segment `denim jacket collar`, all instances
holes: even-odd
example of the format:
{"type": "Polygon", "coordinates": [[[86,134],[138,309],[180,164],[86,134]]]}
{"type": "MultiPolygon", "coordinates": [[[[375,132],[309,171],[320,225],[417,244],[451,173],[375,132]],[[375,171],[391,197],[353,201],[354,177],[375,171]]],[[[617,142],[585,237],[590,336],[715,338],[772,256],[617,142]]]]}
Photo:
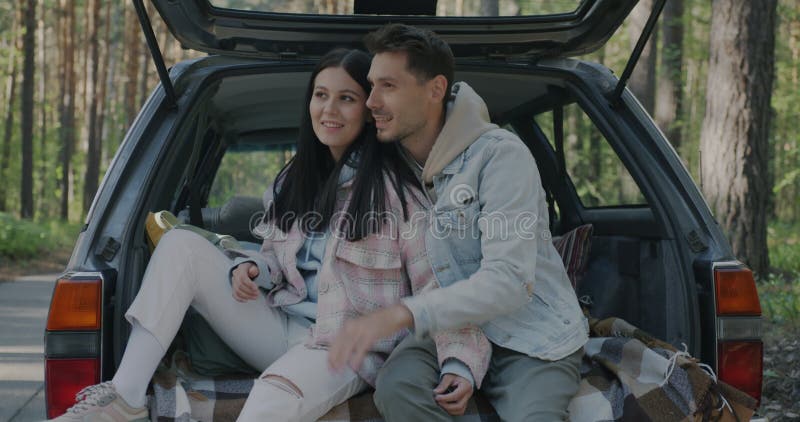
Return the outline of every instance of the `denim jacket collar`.
{"type": "Polygon", "coordinates": [[[465,160],[466,151],[464,151],[458,155],[458,156],[442,169],[441,174],[448,174],[450,175],[459,173],[461,170],[465,160]]]}

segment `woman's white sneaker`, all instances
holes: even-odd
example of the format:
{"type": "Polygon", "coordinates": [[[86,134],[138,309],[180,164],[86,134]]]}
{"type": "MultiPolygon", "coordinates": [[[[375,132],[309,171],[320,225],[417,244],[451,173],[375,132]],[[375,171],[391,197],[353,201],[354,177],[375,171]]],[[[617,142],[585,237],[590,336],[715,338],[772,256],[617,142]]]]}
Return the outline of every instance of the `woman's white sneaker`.
{"type": "Polygon", "coordinates": [[[76,396],[76,404],[70,408],[62,415],[52,420],[56,422],[124,422],[139,421],[144,422],[149,420],[147,407],[138,408],[130,407],[116,391],[111,381],[83,388],[76,396]]]}

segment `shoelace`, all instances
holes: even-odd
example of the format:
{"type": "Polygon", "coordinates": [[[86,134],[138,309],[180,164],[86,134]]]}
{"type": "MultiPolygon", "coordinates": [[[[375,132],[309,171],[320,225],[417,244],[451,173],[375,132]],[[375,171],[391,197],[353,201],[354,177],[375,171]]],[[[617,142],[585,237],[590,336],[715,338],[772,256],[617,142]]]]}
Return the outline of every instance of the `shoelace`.
{"type": "Polygon", "coordinates": [[[78,392],[76,395],[76,404],[67,410],[68,412],[77,413],[87,410],[92,407],[98,405],[101,398],[105,397],[106,395],[114,393],[113,387],[110,381],[86,387],[78,392]]]}
{"type": "MultiPolygon", "coordinates": [[[[688,352],[688,347],[685,343],[681,343],[684,350],[682,351],[678,351],[670,357],[669,362],[665,376],[665,378],[659,385],[663,387],[668,381],[677,365],[677,361],[679,357],[691,358],[691,356],[688,352]]],[[[718,378],[710,365],[699,362],[696,364],[703,370],[708,373],[714,382],[714,384],[718,384],[718,378]]],[[[735,414],[728,400],[721,393],[719,394],[720,400],[720,406],[715,410],[720,411],[725,407],[728,408],[730,412],[735,414]]]]}

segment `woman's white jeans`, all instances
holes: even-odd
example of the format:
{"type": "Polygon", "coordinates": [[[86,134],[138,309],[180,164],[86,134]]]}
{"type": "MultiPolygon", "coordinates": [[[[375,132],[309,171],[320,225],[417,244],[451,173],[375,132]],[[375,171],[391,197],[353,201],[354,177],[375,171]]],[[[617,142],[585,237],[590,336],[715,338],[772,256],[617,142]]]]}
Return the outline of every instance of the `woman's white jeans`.
{"type": "Polygon", "coordinates": [[[222,252],[202,237],[189,231],[177,229],[167,232],[161,239],[148,265],[140,290],[125,316],[132,323],[137,322],[154,336],[166,351],[177,333],[187,309],[191,305],[206,319],[217,334],[246,362],[263,373],[255,383],[239,417],[240,421],[314,421],[333,407],[366,388],[367,384],[350,368],[335,373],[327,368],[327,351],[307,348],[303,343],[309,334],[308,328],[295,317],[286,314],[281,309],[268,307],[263,296],[256,300],[243,303],[233,300],[228,271],[232,263],[222,252]]]}

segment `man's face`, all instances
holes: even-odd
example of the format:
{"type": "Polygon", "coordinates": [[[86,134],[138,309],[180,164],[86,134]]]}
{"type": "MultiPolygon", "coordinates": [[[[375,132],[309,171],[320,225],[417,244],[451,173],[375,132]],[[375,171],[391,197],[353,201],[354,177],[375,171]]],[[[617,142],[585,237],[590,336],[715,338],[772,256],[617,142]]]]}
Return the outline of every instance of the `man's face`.
{"type": "Polygon", "coordinates": [[[372,60],[371,66],[368,76],[372,89],[366,104],[371,111],[376,125],[378,139],[383,142],[402,141],[422,133],[431,121],[431,112],[437,109],[441,110],[441,102],[433,102],[430,83],[422,82],[407,69],[407,54],[403,52],[385,52],[376,54],[372,60]]]}

